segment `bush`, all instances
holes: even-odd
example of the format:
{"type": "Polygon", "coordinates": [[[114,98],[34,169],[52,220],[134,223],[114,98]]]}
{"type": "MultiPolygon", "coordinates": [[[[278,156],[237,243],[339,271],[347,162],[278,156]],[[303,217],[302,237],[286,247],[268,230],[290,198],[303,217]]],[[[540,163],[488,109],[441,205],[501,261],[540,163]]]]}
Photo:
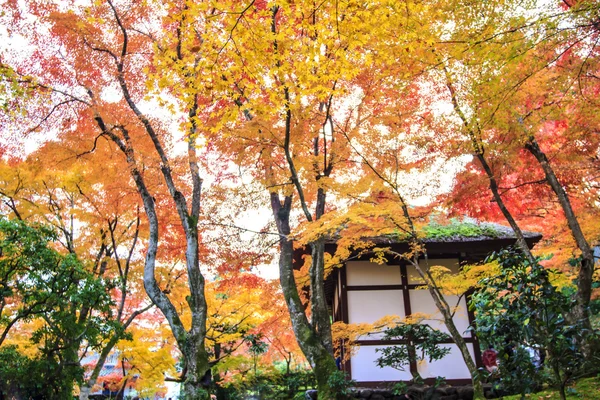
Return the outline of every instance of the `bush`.
{"type": "Polygon", "coordinates": [[[50,399],[55,400],[72,399],[72,384],[80,378],[83,371],[79,368],[62,368],[57,361],[51,358],[45,358],[35,359],[26,357],[19,352],[16,346],[11,345],[0,348],[0,399],[7,398],[18,398],[43,400],[50,399]]]}
{"type": "MultiPolygon", "coordinates": [[[[434,360],[439,360],[446,356],[451,350],[446,347],[442,347],[438,344],[450,338],[448,335],[427,325],[419,324],[400,324],[396,326],[388,329],[384,333],[383,340],[394,340],[403,339],[407,343],[383,348],[377,348],[376,352],[384,354],[377,359],[377,365],[381,368],[387,366],[403,371],[407,365],[408,367],[412,363],[416,365],[417,362],[426,359],[430,362],[434,360]]],[[[422,378],[417,370],[410,369],[414,383],[422,382],[422,378]]]]}
{"type": "Polygon", "coordinates": [[[302,398],[306,390],[315,388],[316,384],[314,374],[308,370],[302,370],[294,372],[286,373],[276,370],[272,370],[267,372],[261,372],[257,374],[248,374],[233,382],[222,386],[220,392],[223,400],[233,400],[242,399],[249,394],[253,394],[261,398],[270,399],[293,399],[297,397],[302,398]]]}
{"type": "Polygon", "coordinates": [[[501,266],[501,272],[496,276],[482,280],[479,289],[472,297],[471,306],[475,311],[478,337],[483,341],[494,345],[499,351],[500,370],[503,388],[510,391],[523,394],[535,391],[546,380],[558,387],[564,398],[566,384],[582,365],[584,360],[579,348],[583,338],[581,326],[567,323],[564,317],[574,304],[574,300],[568,289],[559,290],[550,282],[550,272],[538,263],[531,265],[524,255],[517,249],[508,249],[493,254],[488,258],[488,262],[496,261],[501,266]],[[545,370],[534,364],[531,354],[532,350],[538,353],[545,370]]]}
{"type": "Polygon", "coordinates": [[[329,377],[327,382],[332,391],[338,395],[338,398],[348,398],[351,394],[351,387],[355,386],[356,382],[352,380],[347,380],[347,374],[343,371],[338,371],[333,372],[329,377]]]}

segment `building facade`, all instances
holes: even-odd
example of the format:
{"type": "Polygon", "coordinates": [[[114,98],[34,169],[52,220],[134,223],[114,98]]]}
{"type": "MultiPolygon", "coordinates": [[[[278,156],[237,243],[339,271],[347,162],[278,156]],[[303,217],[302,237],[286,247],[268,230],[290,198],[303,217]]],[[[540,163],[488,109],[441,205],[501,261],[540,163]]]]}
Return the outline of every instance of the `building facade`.
{"type": "MultiPolygon", "coordinates": [[[[327,293],[333,322],[340,321],[351,324],[358,323],[372,323],[387,315],[395,315],[402,318],[416,313],[427,314],[431,318],[422,322],[444,332],[448,332],[439,312],[415,267],[404,260],[389,260],[384,265],[371,262],[368,254],[355,260],[348,261],[340,268],[335,268],[326,280],[327,293]]],[[[491,252],[514,244],[515,240],[512,231],[498,225],[498,234],[491,237],[456,237],[425,241],[429,266],[442,266],[457,273],[463,265],[480,262],[491,252]]],[[[404,372],[389,367],[381,368],[376,365],[377,358],[381,356],[375,349],[402,343],[402,341],[384,341],[381,334],[369,334],[356,341],[360,348],[341,366],[360,386],[377,386],[394,381],[410,381],[412,377],[408,366],[404,372]]],[[[470,374],[456,345],[451,339],[441,345],[450,349],[450,353],[440,360],[431,362],[425,361],[413,365],[424,379],[442,376],[450,383],[460,384],[470,382],[470,374]]],[[[473,324],[474,316],[467,308],[470,292],[459,295],[446,295],[445,299],[450,305],[455,306],[454,322],[461,333],[475,362],[481,367],[481,350],[477,339],[469,328],[473,324]]],[[[378,246],[385,245],[399,253],[408,251],[408,244],[380,238],[378,246]]],[[[527,232],[526,239],[530,248],[541,239],[541,235],[527,232]]],[[[329,252],[335,252],[335,243],[331,242],[325,250],[329,252]]]]}

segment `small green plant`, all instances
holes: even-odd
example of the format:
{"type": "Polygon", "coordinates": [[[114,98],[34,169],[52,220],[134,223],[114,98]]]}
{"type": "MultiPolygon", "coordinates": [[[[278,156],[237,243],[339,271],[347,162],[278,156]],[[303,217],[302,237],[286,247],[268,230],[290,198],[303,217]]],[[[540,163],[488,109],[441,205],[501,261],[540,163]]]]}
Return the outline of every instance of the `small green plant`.
{"type": "Polygon", "coordinates": [[[400,324],[396,326],[388,329],[384,333],[383,340],[402,340],[406,343],[383,348],[377,348],[375,351],[383,355],[376,360],[377,365],[382,368],[388,366],[403,371],[408,364],[412,376],[415,383],[423,380],[415,366],[418,361],[428,359],[429,362],[443,358],[450,352],[449,348],[440,346],[440,342],[446,341],[450,336],[425,324],[400,324]]]}
{"type": "Polygon", "coordinates": [[[342,371],[336,371],[329,376],[327,383],[333,392],[337,394],[338,399],[342,399],[347,398],[351,395],[351,387],[355,386],[356,382],[352,380],[347,379],[346,373],[342,371]]]}
{"type": "Polygon", "coordinates": [[[405,382],[396,382],[392,388],[392,394],[397,395],[395,396],[401,395],[406,393],[408,386],[405,382]]]}
{"type": "Polygon", "coordinates": [[[441,376],[440,376],[436,377],[433,387],[437,388],[446,384],[446,378],[441,376]]]}

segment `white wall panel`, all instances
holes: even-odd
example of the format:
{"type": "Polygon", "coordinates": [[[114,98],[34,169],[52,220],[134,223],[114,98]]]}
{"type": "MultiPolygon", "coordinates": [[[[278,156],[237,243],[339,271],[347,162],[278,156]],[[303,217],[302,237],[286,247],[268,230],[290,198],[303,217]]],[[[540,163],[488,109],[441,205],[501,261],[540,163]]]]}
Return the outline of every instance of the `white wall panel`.
{"type": "MultiPolygon", "coordinates": [[[[450,269],[453,273],[457,273],[459,270],[459,259],[429,259],[427,264],[431,267],[436,266],[442,266],[450,269]]],[[[411,265],[407,265],[408,283],[411,284],[423,284],[424,282],[419,275],[415,267],[411,265]]],[[[423,260],[419,262],[420,266],[424,267],[425,265],[423,260]]]]}
{"type": "MultiPolygon", "coordinates": [[[[430,363],[426,360],[418,364],[418,368],[420,373],[423,378],[433,378],[441,376],[447,379],[470,379],[470,375],[467,367],[458,348],[455,344],[444,344],[443,347],[450,348],[451,350],[450,354],[440,360],[430,363]]],[[[473,344],[469,343],[467,345],[472,358],[474,358],[473,344]]]]}
{"type": "Polygon", "coordinates": [[[361,291],[347,291],[349,314],[349,323],[371,323],[387,315],[396,315],[400,317],[405,317],[403,296],[401,290],[371,290],[361,291]]]}
{"type": "MultiPolygon", "coordinates": [[[[412,313],[424,313],[432,316],[432,320],[426,320],[425,323],[428,323],[432,327],[448,333],[448,330],[443,322],[442,317],[433,300],[428,290],[411,290],[409,293],[412,313]]],[[[471,337],[471,333],[466,331],[469,326],[468,311],[464,296],[458,304],[455,314],[454,319],[455,324],[459,332],[465,337],[471,337]]],[[[448,296],[444,296],[449,305],[453,306],[457,304],[458,296],[446,295],[448,296]]]]}
{"type": "Polygon", "coordinates": [[[401,284],[401,276],[399,266],[382,265],[366,261],[353,261],[346,264],[347,272],[347,285],[351,286],[364,285],[397,285],[401,284]]]}
{"type": "Polygon", "coordinates": [[[339,302],[338,297],[336,292],[336,295],[333,296],[333,310],[334,316],[337,311],[339,306],[339,302]]]}
{"type": "Polygon", "coordinates": [[[389,381],[410,380],[411,376],[407,366],[407,371],[399,371],[390,367],[386,367],[382,368],[378,367],[375,361],[381,354],[375,351],[376,348],[382,348],[388,346],[361,346],[351,360],[351,369],[352,379],[360,382],[389,381]]]}

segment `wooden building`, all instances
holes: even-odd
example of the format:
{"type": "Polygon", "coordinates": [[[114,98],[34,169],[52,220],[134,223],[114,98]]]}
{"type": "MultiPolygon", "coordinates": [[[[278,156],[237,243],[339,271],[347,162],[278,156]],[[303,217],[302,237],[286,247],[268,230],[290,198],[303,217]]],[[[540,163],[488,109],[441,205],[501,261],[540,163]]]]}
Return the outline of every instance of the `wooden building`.
{"type": "MultiPolygon", "coordinates": [[[[414,267],[405,261],[394,260],[382,265],[371,262],[368,254],[358,259],[346,262],[341,268],[336,268],[326,280],[326,290],[333,321],[342,321],[346,323],[371,323],[387,315],[407,316],[418,312],[432,315],[432,320],[423,321],[442,331],[448,332],[428,291],[421,288],[423,283],[414,267]]],[[[469,236],[456,235],[425,240],[430,265],[441,265],[457,272],[462,264],[482,261],[491,252],[515,244],[515,238],[512,230],[497,224],[485,224],[486,232],[496,232],[489,235],[469,236]]],[[[380,356],[375,349],[395,344],[381,340],[381,335],[370,335],[358,341],[359,349],[342,367],[360,386],[378,386],[391,381],[408,381],[412,378],[409,370],[399,371],[390,367],[379,368],[374,361],[380,356]]],[[[450,383],[458,384],[470,382],[470,374],[457,347],[451,340],[442,345],[451,348],[450,354],[440,360],[430,363],[425,361],[416,366],[424,379],[442,376],[450,383]]],[[[454,318],[457,327],[464,337],[473,358],[480,366],[481,360],[480,348],[476,337],[467,329],[473,321],[473,316],[467,309],[468,294],[459,300],[459,296],[445,296],[450,304],[459,304],[454,318]]],[[[387,246],[396,252],[408,252],[408,244],[387,238],[375,238],[377,246],[387,246]]],[[[527,243],[531,247],[541,239],[541,234],[526,232],[527,243]]],[[[326,245],[326,251],[333,254],[336,249],[335,241],[326,245]]]]}

